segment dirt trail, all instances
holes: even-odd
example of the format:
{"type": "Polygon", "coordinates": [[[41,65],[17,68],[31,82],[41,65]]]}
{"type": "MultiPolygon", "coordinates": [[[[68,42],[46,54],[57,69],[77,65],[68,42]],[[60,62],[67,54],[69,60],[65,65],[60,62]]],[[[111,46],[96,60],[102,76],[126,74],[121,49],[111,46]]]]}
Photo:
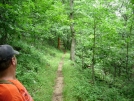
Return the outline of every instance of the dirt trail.
{"type": "Polygon", "coordinates": [[[62,74],[62,67],[64,62],[63,62],[65,54],[62,56],[62,57],[58,67],[57,74],[56,83],[54,89],[52,101],[63,101],[62,91],[63,87],[63,78],[64,78],[62,74]]]}

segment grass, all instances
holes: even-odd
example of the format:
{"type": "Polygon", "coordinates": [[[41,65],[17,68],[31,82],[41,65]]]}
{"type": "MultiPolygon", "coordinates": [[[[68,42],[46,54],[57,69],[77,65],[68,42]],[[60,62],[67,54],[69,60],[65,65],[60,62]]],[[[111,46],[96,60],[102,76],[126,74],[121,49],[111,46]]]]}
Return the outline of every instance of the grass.
{"type": "MultiPolygon", "coordinates": [[[[21,47],[20,53],[22,53],[17,57],[18,61],[17,74],[18,79],[22,82],[35,101],[51,101],[52,99],[52,95],[54,90],[55,80],[57,75],[56,75],[59,63],[61,61],[63,54],[63,52],[56,49],[52,47],[44,45],[37,48],[36,46],[30,45],[26,43],[20,42],[19,42],[14,45],[14,46],[19,47],[17,46],[21,47]]],[[[75,70],[73,63],[69,58],[70,56],[69,52],[67,52],[64,59],[63,71],[64,79],[64,87],[63,91],[64,101],[75,101],[75,99],[73,97],[73,93],[72,89],[75,82],[74,80],[75,78],[74,74],[75,70]]]]}
{"type": "Polygon", "coordinates": [[[76,74],[74,63],[69,59],[70,55],[69,53],[66,53],[64,60],[63,70],[64,80],[63,96],[64,101],[76,101],[75,97],[74,99],[73,88],[75,84],[75,72],[76,74]]]}
{"type": "Polygon", "coordinates": [[[44,46],[40,46],[40,48],[35,47],[37,46],[30,45],[26,43],[22,42],[19,42],[14,45],[14,46],[19,47],[21,48],[19,57],[18,55],[17,57],[18,61],[17,72],[17,77],[24,85],[35,101],[51,101],[53,92],[53,90],[55,83],[56,74],[59,63],[63,54],[63,52],[58,50],[53,47],[45,45],[44,46]]]}
{"type": "MultiPolygon", "coordinates": [[[[18,56],[17,57],[18,61],[17,74],[18,79],[23,83],[28,90],[32,97],[33,97],[34,101],[51,101],[54,88],[57,70],[60,61],[61,61],[63,54],[63,52],[56,49],[52,47],[48,46],[37,48],[33,46],[29,46],[29,45],[20,43],[19,45],[17,44],[15,45],[21,47],[20,55],[18,56]]],[[[81,70],[80,67],[75,64],[70,60],[70,56],[69,52],[67,52],[64,58],[63,70],[64,80],[63,97],[64,101],[79,101],[77,100],[84,101],[94,101],[116,101],[120,99],[123,101],[131,101],[124,98],[123,99],[124,96],[119,94],[121,91],[115,87],[109,88],[108,85],[104,82],[94,85],[93,85],[88,81],[91,81],[91,71],[88,69],[81,70]]],[[[124,92],[126,92],[126,88],[124,88],[124,92]]],[[[100,75],[96,76],[100,78],[100,75]]],[[[133,93],[134,92],[130,93],[133,94],[133,93]]]]}
{"type": "Polygon", "coordinates": [[[35,89],[33,90],[36,90],[32,93],[33,95],[33,97],[35,101],[51,101],[53,92],[53,88],[55,84],[56,72],[58,67],[59,61],[60,61],[63,54],[63,53],[59,51],[52,49],[54,50],[52,50],[48,52],[50,54],[45,54],[45,53],[44,51],[44,56],[47,60],[47,64],[45,66],[41,66],[43,67],[38,71],[38,73],[37,77],[39,78],[39,82],[38,82],[34,85],[35,89]]]}

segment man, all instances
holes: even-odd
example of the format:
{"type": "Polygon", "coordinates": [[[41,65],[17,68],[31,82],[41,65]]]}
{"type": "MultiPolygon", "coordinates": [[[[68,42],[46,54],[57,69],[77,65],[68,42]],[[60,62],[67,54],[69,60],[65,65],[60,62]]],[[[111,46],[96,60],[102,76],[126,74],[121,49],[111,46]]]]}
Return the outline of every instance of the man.
{"type": "Polygon", "coordinates": [[[0,45],[0,101],[33,101],[32,97],[31,97],[26,89],[16,78],[16,72],[17,60],[15,56],[15,55],[19,54],[19,52],[13,49],[12,46],[8,45],[0,45]]]}

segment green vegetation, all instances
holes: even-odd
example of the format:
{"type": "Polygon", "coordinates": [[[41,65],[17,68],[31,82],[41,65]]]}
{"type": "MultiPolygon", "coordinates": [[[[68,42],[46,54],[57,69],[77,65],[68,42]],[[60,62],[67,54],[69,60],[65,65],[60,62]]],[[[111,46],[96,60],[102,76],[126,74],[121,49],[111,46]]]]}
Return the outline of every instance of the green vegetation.
{"type": "Polygon", "coordinates": [[[27,44],[21,43],[22,44],[18,46],[24,47],[20,50],[20,54],[21,55],[17,56],[18,60],[17,75],[18,79],[21,80],[33,97],[35,101],[44,101],[45,98],[45,101],[50,101],[52,99],[53,89],[55,83],[56,73],[58,66],[59,62],[61,59],[63,53],[50,46],[42,47],[39,49],[36,48],[31,46],[29,49],[29,46],[27,44]],[[27,52],[22,52],[25,51],[27,52]]]}
{"type": "Polygon", "coordinates": [[[64,80],[64,84],[63,95],[64,101],[75,101],[74,95],[74,91],[73,88],[76,82],[75,83],[75,79],[78,77],[76,77],[77,71],[75,67],[73,62],[69,59],[69,53],[66,53],[64,60],[63,70],[64,80]]]}
{"type": "Polygon", "coordinates": [[[134,101],[134,78],[134,44],[134,0],[0,0],[0,44],[11,44],[16,50],[20,51],[20,55],[17,56],[18,60],[17,76],[20,81],[24,84],[31,94],[36,101],[50,101],[52,97],[53,88],[55,83],[56,73],[57,68],[60,60],[63,54],[63,50],[67,50],[66,56],[64,60],[63,70],[64,78],[64,85],[63,96],[65,101],[134,101]]]}

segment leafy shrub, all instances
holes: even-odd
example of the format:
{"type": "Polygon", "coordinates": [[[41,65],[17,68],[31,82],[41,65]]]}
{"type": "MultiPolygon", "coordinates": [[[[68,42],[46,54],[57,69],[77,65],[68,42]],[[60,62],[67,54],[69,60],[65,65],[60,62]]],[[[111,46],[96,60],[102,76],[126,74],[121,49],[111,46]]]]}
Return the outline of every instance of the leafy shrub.
{"type": "Polygon", "coordinates": [[[134,101],[134,96],[133,98],[134,94],[134,88],[133,84],[134,86],[134,81],[129,82],[131,81],[127,81],[123,87],[122,88],[120,92],[125,96],[131,100],[129,101],[134,101]]]}
{"type": "MultiPolygon", "coordinates": [[[[46,60],[43,54],[42,50],[36,49],[35,46],[33,46],[21,41],[19,41],[15,43],[14,46],[17,49],[19,49],[20,54],[16,56],[18,61],[17,72],[17,78],[28,88],[33,84],[37,82],[38,81],[37,74],[39,70],[40,68],[41,70],[42,65],[45,65],[46,64],[46,60]]],[[[45,51],[45,48],[44,49],[45,51]]]]}
{"type": "Polygon", "coordinates": [[[96,84],[92,84],[92,80],[90,79],[91,77],[91,70],[87,69],[86,69],[82,71],[79,71],[79,74],[77,76],[76,83],[74,89],[74,94],[76,98],[80,101],[130,101],[128,100],[123,96],[120,93],[118,88],[113,87],[109,88],[108,84],[106,84],[106,83],[102,81],[104,83],[100,83],[100,81],[95,83],[96,84]]]}

